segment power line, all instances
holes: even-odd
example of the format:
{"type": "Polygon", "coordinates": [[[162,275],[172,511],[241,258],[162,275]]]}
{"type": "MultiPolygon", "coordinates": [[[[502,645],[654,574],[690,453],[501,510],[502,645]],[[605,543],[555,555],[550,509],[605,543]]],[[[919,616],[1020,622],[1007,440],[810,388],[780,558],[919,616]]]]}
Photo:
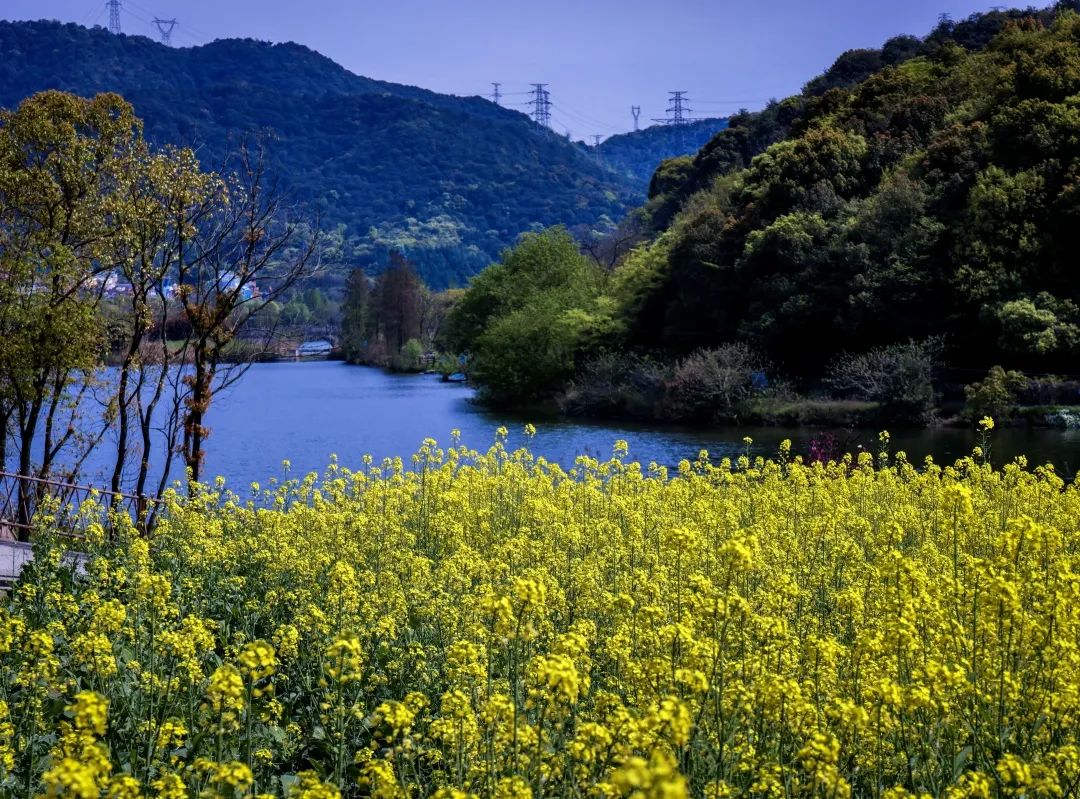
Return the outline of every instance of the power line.
{"type": "Polygon", "coordinates": [[[692,113],[686,91],[672,91],[668,93],[671,97],[667,111],[668,116],[664,118],[654,118],[653,121],[662,124],[674,126],[682,126],[687,124],[693,120],[692,113]]]}
{"type": "Polygon", "coordinates": [[[94,15],[92,20],[88,23],[84,23],[84,26],[92,28],[97,26],[98,22],[105,10],[105,7],[101,6],[103,7],[98,8],[96,15],[94,15]]]}
{"type": "Polygon", "coordinates": [[[746,98],[708,99],[697,99],[694,101],[696,105],[705,104],[723,104],[768,101],[766,100],[773,99],[769,97],[756,97],[752,98],[746,98]]]}
{"type": "MultiPolygon", "coordinates": [[[[204,43],[212,41],[215,37],[186,21],[183,27],[179,29],[179,33],[195,43],[204,43]]],[[[149,18],[158,16],[157,12],[151,10],[142,5],[136,0],[123,0],[126,6],[136,8],[149,18]]],[[[149,19],[140,20],[149,26],[153,24],[149,19]]]]}
{"type": "Polygon", "coordinates": [[[562,129],[567,139],[572,139],[572,125],[565,120],[562,119],[555,114],[552,114],[552,129],[562,129]]]}
{"type": "Polygon", "coordinates": [[[708,106],[713,107],[704,109],[705,111],[714,110],[718,110],[724,107],[745,107],[749,105],[765,104],[774,98],[757,98],[753,100],[738,100],[714,101],[694,100],[696,106],[708,106]]]}
{"type": "Polygon", "coordinates": [[[186,23],[184,27],[180,27],[177,32],[184,37],[195,46],[203,45],[215,40],[216,37],[209,36],[199,33],[194,32],[190,25],[186,23]]]}
{"type": "Polygon", "coordinates": [[[179,23],[175,18],[167,20],[155,17],[153,21],[160,33],[162,43],[167,46],[171,46],[171,36],[173,31],[179,23]]]}
{"type": "Polygon", "coordinates": [[[558,113],[563,114],[574,121],[582,127],[599,128],[617,133],[623,131],[622,127],[612,125],[586,117],[571,110],[561,103],[557,104],[553,103],[552,108],[558,113]]]}
{"type": "Polygon", "coordinates": [[[94,21],[102,15],[104,8],[98,0],[94,0],[85,16],[83,16],[79,24],[85,27],[92,27],[93,23],[91,22],[92,18],[94,21]]]}
{"type": "Polygon", "coordinates": [[[535,122],[544,127],[549,127],[551,119],[551,107],[550,94],[547,88],[548,84],[540,83],[534,83],[532,93],[533,99],[526,104],[532,107],[532,115],[535,122]]]}
{"type": "Polygon", "coordinates": [[[556,107],[568,113],[569,115],[577,117],[591,126],[617,131],[623,130],[622,126],[610,124],[608,121],[598,119],[580,110],[568,105],[564,100],[560,100],[556,107]]]}
{"type": "Polygon", "coordinates": [[[119,34],[122,32],[120,15],[121,5],[121,0],[107,0],[106,6],[108,7],[110,16],[109,21],[109,31],[113,34],[119,34]]]}

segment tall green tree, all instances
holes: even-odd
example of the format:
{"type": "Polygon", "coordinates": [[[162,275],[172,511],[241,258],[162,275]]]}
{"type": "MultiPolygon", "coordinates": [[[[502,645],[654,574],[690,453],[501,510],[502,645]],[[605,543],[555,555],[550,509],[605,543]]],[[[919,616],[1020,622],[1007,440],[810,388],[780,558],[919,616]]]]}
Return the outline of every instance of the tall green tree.
{"type": "MultiPolygon", "coordinates": [[[[78,420],[90,387],[88,377],[100,361],[104,346],[104,332],[97,306],[103,286],[101,265],[109,263],[117,245],[117,230],[111,218],[119,202],[124,167],[141,142],[141,127],[130,107],[115,95],[101,95],[91,101],[58,92],[47,92],[25,100],[15,111],[0,111],[0,341],[0,421],[13,430],[17,469],[22,476],[50,477],[59,456],[69,444],[80,444],[76,464],[104,432],[89,432],[78,420]],[[90,438],[80,443],[81,433],[90,438]]],[[[23,496],[22,508],[27,508],[31,498],[23,496]]]]}
{"type": "Polygon", "coordinates": [[[610,305],[602,296],[606,272],[592,259],[582,254],[566,229],[554,228],[541,233],[524,235],[517,246],[505,252],[501,260],[476,277],[447,319],[445,338],[451,348],[469,355],[472,375],[487,398],[500,402],[516,402],[544,396],[573,372],[579,352],[589,344],[609,338],[614,332],[610,305]]]}
{"type": "Polygon", "coordinates": [[[341,336],[341,345],[346,360],[351,363],[359,363],[364,359],[369,333],[371,288],[368,277],[361,268],[355,268],[349,274],[342,311],[341,336]]]}

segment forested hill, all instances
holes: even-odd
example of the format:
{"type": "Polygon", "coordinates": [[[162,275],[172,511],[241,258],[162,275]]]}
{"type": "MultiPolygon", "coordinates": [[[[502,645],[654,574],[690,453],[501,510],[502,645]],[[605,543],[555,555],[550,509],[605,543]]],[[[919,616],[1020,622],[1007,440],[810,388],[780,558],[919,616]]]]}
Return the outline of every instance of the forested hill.
{"type": "Polygon", "coordinates": [[[531,238],[475,279],[445,327],[450,348],[470,353],[471,376],[491,400],[512,403],[559,395],[571,410],[665,418],[773,418],[746,404],[750,396],[785,404],[796,394],[869,403],[910,422],[933,414],[937,393],[999,399],[1030,386],[1019,370],[1045,378],[1029,395],[1039,403],[1076,401],[1075,385],[1045,375],[1076,375],[1080,346],[1080,18],[1074,0],[1045,9],[997,11],[941,24],[925,38],[897,37],[879,49],[848,52],[798,95],[734,118],[695,155],[665,161],[651,180],[650,198],[607,242],[612,270],[573,255],[573,244],[558,232],[531,238]]]}
{"type": "Polygon", "coordinates": [[[1044,10],[997,11],[941,24],[926,38],[899,37],[880,49],[848,52],[826,74],[808,84],[804,92],[758,113],[738,116],[693,158],[665,162],[653,180],[653,196],[641,215],[654,243],[636,252],[617,272],[632,341],[682,350],[736,340],[753,342],[790,369],[819,370],[838,352],[942,335],[954,365],[977,368],[1000,362],[1022,368],[1074,372],[1080,342],[1080,60],[1080,18],[1069,1],[1044,10]]]}
{"type": "Polygon", "coordinates": [[[581,148],[533,124],[525,115],[477,98],[459,98],[357,76],[308,48],[293,44],[273,45],[252,40],[221,40],[196,48],[170,48],[143,37],[110,34],[103,29],[50,22],[0,24],[0,105],[11,108],[33,92],[54,88],[86,96],[115,90],[133,103],[153,142],[195,145],[206,167],[220,166],[245,132],[268,131],[273,168],[292,193],[321,212],[322,226],[340,235],[339,262],[380,269],[390,248],[404,251],[432,286],[462,284],[524,231],[554,224],[600,229],[644,198],[643,184],[606,169],[581,148]]]}
{"type": "Polygon", "coordinates": [[[728,123],[726,118],[710,118],[695,121],[681,126],[655,125],[635,132],[613,135],[601,142],[594,152],[602,164],[639,182],[643,185],[647,185],[658,165],[664,160],[683,155],[695,153],[718,132],[726,128],[728,123]]]}

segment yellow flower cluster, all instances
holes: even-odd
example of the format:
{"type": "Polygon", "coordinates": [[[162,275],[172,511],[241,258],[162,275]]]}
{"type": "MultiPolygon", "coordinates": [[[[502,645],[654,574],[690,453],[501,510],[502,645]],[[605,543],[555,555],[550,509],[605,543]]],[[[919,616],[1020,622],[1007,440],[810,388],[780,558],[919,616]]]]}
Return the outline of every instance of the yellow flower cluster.
{"type": "Polygon", "coordinates": [[[41,544],[33,573],[0,607],[0,796],[151,797],[455,799],[795,797],[901,799],[912,797],[1068,797],[1080,792],[1080,492],[1047,466],[1030,471],[1022,461],[994,468],[980,455],[945,466],[890,455],[884,434],[881,452],[828,464],[804,463],[785,445],[774,462],[742,454],[734,461],[710,462],[706,453],[674,470],[632,463],[622,441],[609,461],[581,458],[570,471],[498,443],[485,454],[426,441],[409,469],[398,460],[296,480],[246,499],[209,487],[190,498],[170,497],[150,546],[126,528],[100,538],[81,575],[41,544]]]}

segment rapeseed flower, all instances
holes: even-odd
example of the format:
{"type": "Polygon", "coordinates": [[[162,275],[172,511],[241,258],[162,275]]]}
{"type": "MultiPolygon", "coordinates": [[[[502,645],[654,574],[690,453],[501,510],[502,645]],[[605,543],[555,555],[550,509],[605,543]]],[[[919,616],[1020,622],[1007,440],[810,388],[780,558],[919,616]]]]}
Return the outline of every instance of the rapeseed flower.
{"type": "Polygon", "coordinates": [[[91,536],[85,572],[74,579],[57,550],[45,548],[34,575],[0,603],[0,797],[331,797],[533,799],[548,797],[891,797],[1065,797],[1080,784],[1080,493],[1047,466],[1030,470],[1023,458],[995,469],[981,456],[915,465],[886,449],[828,463],[804,463],[785,441],[775,462],[745,451],[733,461],[702,453],[673,470],[633,463],[621,441],[607,461],[582,456],[569,471],[508,446],[509,431],[486,454],[425,441],[419,455],[290,479],[250,503],[214,486],[167,498],[151,547],[129,529],[91,536]]]}

